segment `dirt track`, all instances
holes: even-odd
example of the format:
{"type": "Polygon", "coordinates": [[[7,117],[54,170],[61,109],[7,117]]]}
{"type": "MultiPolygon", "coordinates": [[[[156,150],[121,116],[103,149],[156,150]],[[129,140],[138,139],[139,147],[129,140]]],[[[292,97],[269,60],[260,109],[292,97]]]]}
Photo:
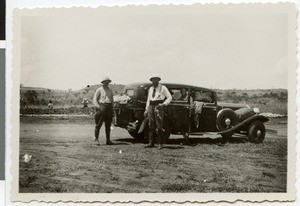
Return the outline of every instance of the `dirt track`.
{"type": "Polygon", "coordinates": [[[112,146],[104,146],[104,129],[101,130],[100,139],[101,146],[93,145],[93,130],[94,126],[92,118],[72,118],[68,120],[49,120],[33,118],[21,118],[20,133],[20,192],[162,192],[286,192],[287,150],[286,118],[275,119],[270,121],[265,127],[278,130],[278,134],[267,133],[266,138],[263,144],[254,144],[247,142],[247,138],[235,137],[229,142],[224,144],[219,136],[213,135],[206,135],[199,138],[192,137],[190,146],[182,145],[183,140],[181,136],[172,135],[169,143],[160,151],[155,148],[151,149],[144,149],[144,143],[134,143],[127,131],[119,128],[112,128],[112,139],[116,144],[112,146]],[[33,155],[29,163],[24,163],[22,157],[26,154],[33,155]]]}

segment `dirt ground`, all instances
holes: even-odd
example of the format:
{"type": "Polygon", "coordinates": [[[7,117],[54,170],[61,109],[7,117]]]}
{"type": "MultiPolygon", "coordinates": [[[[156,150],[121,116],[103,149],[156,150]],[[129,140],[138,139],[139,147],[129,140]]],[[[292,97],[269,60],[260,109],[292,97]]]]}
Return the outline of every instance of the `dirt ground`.
{"type": "Polygon", "coordinates": [[[267,133],[263,144],[253,144],[248,142],[246,138],[234,136],[231,141],[224,144],[219,135],[205,135],[201,137],[192,137],[190,146],[183,145],[182,136],[172,135],[170,140],[162,151],[155,148],[145,149],[143,143],[135,143],[126,130],[114,127],[112,131],[112,139],[115,145],[105,146],[104,128],[101,129],[100,138],[100,146],[94,145],[93,138],[94,123],[92,117],[86,118],[73,118],[62,120],[45,119],[29,117],[21,117],[20,130],[20,141],[19,188],[20,192],[45,193],[122,193],[149,192],[278,192],[285,192],[287,177],[287,118],[273,119],[265,125],[270,131],[277,130],[279,134],[267,133]],[[25,154],[32,155],[31,160],[27,163],[22,160],[25,154]]]}

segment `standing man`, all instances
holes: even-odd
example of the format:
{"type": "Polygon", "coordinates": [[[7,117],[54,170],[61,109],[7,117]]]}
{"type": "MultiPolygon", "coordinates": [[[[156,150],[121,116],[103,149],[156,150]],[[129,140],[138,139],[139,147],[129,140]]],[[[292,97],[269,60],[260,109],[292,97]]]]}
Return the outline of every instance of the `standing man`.
{"type": "Polygon", "coordinates": [[[166,106],[171,102],[172,98],[172,97],[168,89],[163,85],[158,82],[162,79],[158,76],[152,76],[150,79],[151,83],[152,81],[152,86],[149,88],[147,101],[144,116],[148,116],[149,120],[149,144],[144,147],[149,148],[155,147],[154,146],[155,137],[155,133],[157,134],[158,138],[158,149],[162,149],[164,147],[162,146],[163,140],[163,131],[164,133],[163,126],[164,114],[165,106],[166,106]]]}
{"type": "Polygon", "coordinates": [[[94,138],[96,145],[100,145],[98,138],[99,138],[99,132],[103,122],[105,122],[106,143],[106,145],[111,145],[113,144],[110,139],[110,129],[113,116],[113,93],[111,89],[108,86],[111,81],[108,77],[104,77],[102,81],[100,82],[104,85],[103,86],[97,89],[93,99],[93,102],[96,108],[95,121],[95,134],[94,138]]]}

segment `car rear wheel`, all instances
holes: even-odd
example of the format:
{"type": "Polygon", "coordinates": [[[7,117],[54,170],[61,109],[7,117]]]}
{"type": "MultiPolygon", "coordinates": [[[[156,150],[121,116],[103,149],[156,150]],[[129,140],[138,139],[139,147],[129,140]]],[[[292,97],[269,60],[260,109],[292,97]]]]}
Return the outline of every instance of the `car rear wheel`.
{"type": "Polygon", "coordinates": [[[137,131],[128,131],[130,135],[134,138],[134,141],[139,141],[143,140],[144,136],[144,132],[141,133],[137,133],[137,131]]]}
{"type": "Polygon", "coordinates": [[[254,121],[249,127],[248,132],[248,136],[249,142],[258,143],[262,143],[265,137],[265,128],[264,124],[260,121],[254,121]]]}

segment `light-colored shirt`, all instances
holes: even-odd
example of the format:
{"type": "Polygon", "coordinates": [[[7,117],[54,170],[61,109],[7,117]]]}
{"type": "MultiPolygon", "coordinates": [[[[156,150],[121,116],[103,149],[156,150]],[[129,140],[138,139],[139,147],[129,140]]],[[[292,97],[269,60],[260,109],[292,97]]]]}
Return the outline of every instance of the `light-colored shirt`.
{"type": "Polygon", "coordinates": [[[112,103],[113,105],[113,94],[112,90],[108,88],[106,89],[105,89],[102,87],[101,87],[97,89],[93,99],[93,102],[96,107],[99,107],[99,104],[104,103],[112,103]]]}
{"type": "Polygon", "coordinates": [[[162,85],[163,84],[158,84],[158,85],[155,89],[155,95],[153,98],[154,86],[151,86],[148,91],[148,96],[146,106],[146,110],[147,110],[150,104],[150,101],[165,100],[162,104],[164,104],[166,106],[172,101],[172,97],[169,91],[166,86],[162,85]]]}

